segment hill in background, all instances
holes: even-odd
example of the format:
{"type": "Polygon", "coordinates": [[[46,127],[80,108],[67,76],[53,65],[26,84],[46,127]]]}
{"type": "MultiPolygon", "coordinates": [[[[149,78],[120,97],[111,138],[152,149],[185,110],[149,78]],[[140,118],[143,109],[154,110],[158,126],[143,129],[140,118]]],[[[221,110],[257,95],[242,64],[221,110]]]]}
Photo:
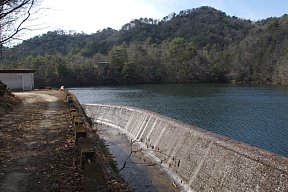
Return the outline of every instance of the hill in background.
{"type": "Polygon", "coordinates": [[[53,31],[43,35],[35,37],[25,41],[21,44],[9,49],[3,49],[1,68],[32,68],[37,70],[35,77],[36,85],[42,85],[59,86],[63,84],[67,86],[84,86],[108,83],[148,83],[171,82],[227,82],[288,85],[288,16],[284,15],[279,18],[269,18],[255,22],[228,16],[223,12],[210,7],[200,7],[200,8],[182,11],[178,14],[173,13],[159,21],[149,18],[136,19],[124,25],[120,31],[109,28],[102,30],[90,35],[74,33],[68,33],[61,31],[53,31]]]}

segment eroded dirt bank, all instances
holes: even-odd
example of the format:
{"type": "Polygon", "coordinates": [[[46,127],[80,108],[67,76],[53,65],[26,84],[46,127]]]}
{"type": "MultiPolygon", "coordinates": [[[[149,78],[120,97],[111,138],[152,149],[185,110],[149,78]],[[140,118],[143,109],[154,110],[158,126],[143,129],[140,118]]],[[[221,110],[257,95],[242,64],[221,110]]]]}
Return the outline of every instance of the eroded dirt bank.
{"type": "Polygon", "coordinates": [[[67,107],[63,101],[64,97],[63,92],[51,91],[35,91],[31,92],[15,93],[23,102],[19,105],[14,110],[9,112],[0,118],[0,191],[64,191],[83,191],[83,176],[81,171],[77,165],[77,158],[78,152],[74,145],[73,128],[67,112],[67,107]]]}

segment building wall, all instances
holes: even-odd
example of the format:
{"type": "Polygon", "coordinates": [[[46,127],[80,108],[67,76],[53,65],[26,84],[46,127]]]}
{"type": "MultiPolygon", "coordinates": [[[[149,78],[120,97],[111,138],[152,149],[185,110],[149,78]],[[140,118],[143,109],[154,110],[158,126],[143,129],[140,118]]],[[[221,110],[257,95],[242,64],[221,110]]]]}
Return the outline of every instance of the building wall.
{"type": "Polygon", "coordinates": [[[180,122],[151,112],[134,108],[122,106],[104,105],[94,105],[84,105],[85,112],[89,116],[97,123],[104,124],[120,130],[128,136],[131,140],[143,143],[143,146],[160,161],[162,166],[175,176],[177,182],[183,184],[188,191],[283,191],[288,192],[288,158],[282,157],[260,149],[233,140],[180,122]]]}
{"type": "Polygon", "coordinates": [[[7,85],[9,89],[14,90],[32,90],[34,87],[34,73],[0,73],[0,80],[7,85]]]}

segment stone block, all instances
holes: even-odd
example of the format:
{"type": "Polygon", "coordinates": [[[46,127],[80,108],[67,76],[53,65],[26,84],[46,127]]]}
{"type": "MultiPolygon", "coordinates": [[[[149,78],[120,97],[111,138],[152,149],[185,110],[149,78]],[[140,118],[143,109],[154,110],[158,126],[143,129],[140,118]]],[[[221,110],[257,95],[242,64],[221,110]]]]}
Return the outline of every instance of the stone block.
{"type": "Polygon", "coordinates": [[[72,120],[73,120],[78,117],[79,118],[80,118],[78,113],[75,111],[77,110],[73,111],[70,111],[70,116],[72,120]]]}
{"type": "Polygon", "coordinates": [[[74,116],[73,121],[74,126],[83,125],[84,125],[84,121],[79,117],[75,117],[74,116]]]}
{"type": "Polygon", "coordinates": [[[73,100],[71,96],[67,96],[67,98],[66,98],[68,103],[73,103],[73,100]]]}
{"type": "Polygon", "coordinates": [[[90,138],[79,138],[78,140],[78,144],[80,160],[80,165],[83,170],[85,164],[90,164],[95,162],[95,146],[92,139],[90,138]]]}
{"type": "Polygon", "coordinates": [[[78,125],[76,126],[75,127],[75,137],[76,143],[78,143],[78,139],[81,138],[85,138],[87,136],[86,127],[82,125],[78,125]]]}

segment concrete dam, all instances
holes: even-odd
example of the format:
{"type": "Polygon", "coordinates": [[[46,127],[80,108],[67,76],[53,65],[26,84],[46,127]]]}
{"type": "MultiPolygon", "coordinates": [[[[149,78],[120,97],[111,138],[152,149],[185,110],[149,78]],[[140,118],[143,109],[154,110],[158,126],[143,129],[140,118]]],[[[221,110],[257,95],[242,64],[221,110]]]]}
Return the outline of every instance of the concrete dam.
{"type": "Polygon", "coordinates": [[[168,170],[168,174],[173,178],[175,182],[182,186],[184,190],[189,191],[288,191],[288,158],[282,157],[266,151],[204,130],[163,116],[149,111],[130,107],[110,105],[87,104],[83,106],[87,116],[91,117],[94,122],[118,129],[125,134],[132,141],[139,141],[144,147],[150,151],[155,161],[160,162],[162,166],[168,170]]]}

